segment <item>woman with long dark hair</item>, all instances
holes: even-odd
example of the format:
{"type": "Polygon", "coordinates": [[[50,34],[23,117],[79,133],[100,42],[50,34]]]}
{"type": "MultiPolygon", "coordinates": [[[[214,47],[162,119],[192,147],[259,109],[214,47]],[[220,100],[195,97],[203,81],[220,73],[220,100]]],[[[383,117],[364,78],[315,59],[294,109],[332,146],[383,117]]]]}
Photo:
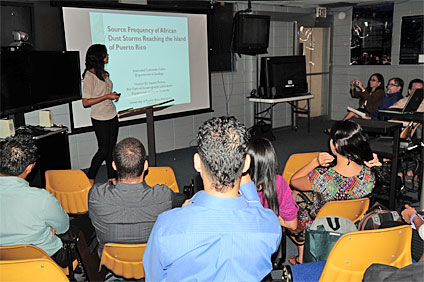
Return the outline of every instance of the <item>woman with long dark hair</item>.
{"type": "MultiPolygon", "coordinates": [[[[299,212],[298,219],[305,229],[309,228],[314,218],[322,206],[329,201],[342,200],[346,200],[362,198],[370,194],[375,184],[375,176],[371,168],[372,166],[381,165],[378,161],[377,156],[373,154],[366,135],[359,124],[353,121],[348,120],[336,122],[331,129],[330,148],[332,153],[322,152],[308,164],[295,173],[292,177],[290,182],[291,186],[300,191],[312,191],[314,195],[313,203],[313,209],[310,214],[299,212]],[[330,164],[335,160],[335,165],[330,164]]],[[[299,255],[290,257],[289,261],[292,265],[303,262],[303,246],[298,246],[299,251],[299,255]]]]}
{"type": "Polygon", "coordinates": [[[279,217],[281,226],[295,230],[297,226],[297,216],[298,208],[292,196],[290,187],[282,176],[277,174],[277,165],[278,167],[277,157],[273,145],[268,139],[262,138],[258,138],[249,143],[248,149],[248,153],[251,159],[250,168],[248,172],[248,180],[253,181],[262,204],[265,208],[270,208],[279,217]]]}
{"type": "Polygon", "coordinates": [[[112,91],[113,87],[112,81],[109,79],[109,75],[104,66],[108,63],[109,57],[106,46],[99,44],[94,44],[89,47],[86,54],[85,65],[85,69],[82,76],[83,80],[82,102],[84,107],[91,107],[91,118],[98,144],[98,150],[93,157],[87,176],[92,184],[103,161],[106,161],[108,178],[110,182],[116,183],[115,171],[112,167],[112,154],[117,140],[119,124],[115,106],[113,102],[119,100],[120,94],[112,91]]]}
{"type": "MultiPolygon", "coordinates": [[[[383,100],[385,96],[385,90],[384,77],[379,73],[375,73],[370,76],[367,85],[366,89],[363,84],[360,80],[355,79],[351,81],[351,86],[350,93],[353,98],[359,98],[359,106],[358,110],[364,113],[368,116],[374,113],[383,100]]],[[[354,117],[358,118],[359,116],[352,112],[350,112],[342,119],[347,120],[354,117]]]]}

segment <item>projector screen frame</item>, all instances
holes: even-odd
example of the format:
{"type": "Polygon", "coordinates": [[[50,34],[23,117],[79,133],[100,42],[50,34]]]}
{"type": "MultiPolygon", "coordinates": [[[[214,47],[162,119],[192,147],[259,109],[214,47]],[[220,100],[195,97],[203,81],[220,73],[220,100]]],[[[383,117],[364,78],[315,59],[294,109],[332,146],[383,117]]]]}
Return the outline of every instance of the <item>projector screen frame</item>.
{"type": "MultiPolygon", "coordinates": [[[[140,11],[155,12],[178,13],[201,14],[207,15],[213,13],[213,6],[207,9],[196,7],[169,7],[150,5],[123,4],[119,3],[105,3],[93,2],[71,1],[67,2],[52,1],[51,4],[60,8],[61,20],[61,26],[63,29],[64,40],[66,46],[65,30],[65,26],[62,7],[99,9],[104,9],[140,11]]],[[[209,67],[208,70],[208,79],[209,83],[208,87],[209,95],[209,107],[198,109],[162,115],[154,116],[154,120],[158,121],[176,118],[213,112],[212,105],[211,78],[211,72],[209,67]]],[[[70,124],[71,126],[69,134],[71,135],[89,132],[94,130],[93,126],[75,127],[74,120],[74,113],[72,103],[68,103],[70,118],[70,124]]],[[[143,117],[127,120],[119,121],[119,126],[128,126],[142,123],[146,123],[146,118],[145,115],[143,117]]],[[[208,52],[208,65],[210,65],[210,60],[209,49],[208,52]]],[[[206,32],[208,32],[208,28],[206,28],[206,32]]],[[[83,56],[85,55],[81,54],[79,55],[83,56]]]]}

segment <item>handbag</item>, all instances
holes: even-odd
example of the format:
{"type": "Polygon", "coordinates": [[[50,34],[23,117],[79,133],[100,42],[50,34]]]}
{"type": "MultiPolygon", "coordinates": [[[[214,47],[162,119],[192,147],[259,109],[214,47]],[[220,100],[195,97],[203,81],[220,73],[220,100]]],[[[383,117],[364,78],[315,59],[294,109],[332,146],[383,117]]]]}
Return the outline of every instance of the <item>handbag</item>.
{"type": "Polygon", "coordinates": [[[359,222],[358,226],[358,230],[369,230],[382,228],[395,226],[402,223],[401,217],[397,211],[393,211],[389,210],[381,204],[377,204],[368,210],[363,217],[359,222]]]}
{"type": "Polygon", "coordinates": [[[305,243],[303,261],[303,263],[322,261],[326,260],[332,248],[342,234],[341,233],[326,231],[323,225],[319,225],[316,230],[306,230],[305,243]]]}
{"type": "Polygon", "coordinates": [[[295,201],[299,208],[297,219],[297,226],[296,230],[287,229],[287,234],[296,245],[303,245],[305,240],[305,227],[308,228],[315,216],[312,197],[313,197],[313,192],[306,192],[298,192],[295,197],[295,201]]]}
{"type": "Polygon", "coordinates": [[[326,217],[322,217],[315,219],[310,229],[306,230],[303,263],[309,262],[324,261],[328,259],[327,258],[332,248],[339,238],[345,233],[357,231],[357,229],[353,222],[347,218],[334,216],[328,216],[326,217]]]}

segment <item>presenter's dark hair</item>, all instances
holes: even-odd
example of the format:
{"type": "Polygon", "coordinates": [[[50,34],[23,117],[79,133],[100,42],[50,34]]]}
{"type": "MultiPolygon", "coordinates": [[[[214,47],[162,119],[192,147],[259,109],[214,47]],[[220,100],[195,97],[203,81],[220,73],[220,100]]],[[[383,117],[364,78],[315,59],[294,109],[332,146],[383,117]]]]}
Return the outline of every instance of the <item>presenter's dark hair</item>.
{"type": "Polygon", "coordinates": [[[12,137],[7,138],[0,146],[0,173],[5,175],[12,176],[18,176],[24,172],[28,165],[35,163],[39,156],[38,154],[38,150],[31,136],[27,135],[17,135],[12,137]]]}
{"type": "Polygon", "coordinates": [[[113,154],[113,159],[115,163],[117,172],[118,178],[121,179],[135,178],[140,176],[143,172],[144,168],[144,164],[146,160],[146,153],[145,149],[143,145],[139,140],[135,138],[130,137],[122,140],[116,145],[113,154]]]}
{"type": "Polygon", "coordinates": [[[246,156],[249,136],[246,127],[234,117],[217,117],[208,120],[200,127],[197,136],[198,152],[205,170],[212,179],[214,189],[219,192],[225,192],[232,188],[236,180],[241,177],[242,172],[246,156]]]}
{"type": "Polygon", "coordinates": [[[249,172],[251,178],[254,182],[257,189],[262,191],[263,201],[268,203],[268,206],[278,217],[279,213],[279,206],[276,189],[276,178],[278,162],[277,161],[277,157],[272,143],[267,138],[259,138],[251,141],[248,147],[248,153],[251,158],[251,162],[249,172]]]}
{"type": "Polygon", "coordinates": [[[384,79],[383,75],[379,73],[373,73],[369,78],[366,90],[369,92],[371,92],[372,88],[370,86],[371,78],[375,75],[380,83],[380,85],[374,90],[377,91],[379,89],[385,90],[385,86],[384,79]]]}
{"type": "Polygon", "coordinates": [[[104,74],[108,75],[108,73],[104,68],[105,63],[104,60],[106,58],[107,54],[107,49],[105,45],[101,44],[93,44],[88,48],[85,59],[85,69],[82,76],[84,78],[87,71],[94,68],[96,76],[101,80],[104,81],[104,74]]]}
{"type": "Polygon", "coordinates": [[[337,121],[331,129],[331,138],[337,152],[349,160],[354,162],[360,165],[363,165],[364,161],[369,161],[373,159],[372,151],[368,142],[368,137],[359,124],[353,121],[349,120],[342,121],[337,121]]]}
{"type": "Polygon", "coordinates": [[[423,80],[421,79],[415,78],[417,79],[414,79],[409,82],[408,89],[412,89],[414,83],[419,83],[424,84],[423,80]]]}

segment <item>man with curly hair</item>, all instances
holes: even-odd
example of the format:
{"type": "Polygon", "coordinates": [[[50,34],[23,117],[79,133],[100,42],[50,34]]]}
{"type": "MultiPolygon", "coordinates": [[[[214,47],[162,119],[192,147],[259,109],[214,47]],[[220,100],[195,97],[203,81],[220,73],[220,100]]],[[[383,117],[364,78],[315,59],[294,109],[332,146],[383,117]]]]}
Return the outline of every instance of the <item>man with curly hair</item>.
{"type": "Polygon", "coordinates": [[[55,235],[65,233],[69,227],[69,217],[55,197],[47,191],[43,189],[31,187],[25,179],[32,170],[38,157],[38,153],[37,148],[30,136],[26,135],[19,135],[17,136],[8,138],[1,147],[0,154],[0,246],[6,246],[24,244],[29,244],[34,245],[42,249],[58,263],[61,267],[67,267],[67,262],[66,253],[62,247],[62,241],[55,235]]]}
{"type": "Polygon", "coordinates": [[[258,281],[262,280],[272,269],[271,256],[277,249],[281,238],[281,229],[278,218],[271,210],[263,208],[260,204],[247,202],[243,196],[239,195],[239,189],[242,173],[248,171],[250,164],[250,158],[247,154],[248,134],[245,126],[233,117],[222,117],[209,119],[201,126],[197,135],[198,151],[194,156],[194,167],[203,179],[204,190],[197,193],[190,199],[190,203],[181,208],[175,209],[162,213],[155,224],[149,239],[143,260],[147,281],[258,281]]]}

